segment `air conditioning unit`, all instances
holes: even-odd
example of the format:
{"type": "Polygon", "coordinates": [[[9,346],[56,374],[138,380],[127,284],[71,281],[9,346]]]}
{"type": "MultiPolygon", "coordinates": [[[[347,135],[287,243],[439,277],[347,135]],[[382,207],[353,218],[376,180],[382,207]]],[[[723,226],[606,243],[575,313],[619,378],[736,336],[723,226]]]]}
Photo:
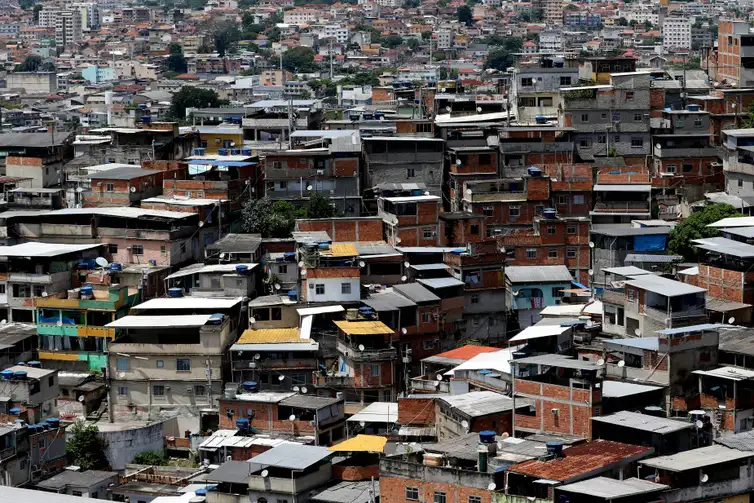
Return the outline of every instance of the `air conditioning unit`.
{"type": "Polygon", "coordinates": [[[193,393],[193,387],[189,386],[186,388],[186,392],[189,394],[193,393]]]}
{"type": "Polygon", "coordinates": [[[317,169],[316,172],[317,175],[324,175],[324,170],[322,169],[317,169]]]}

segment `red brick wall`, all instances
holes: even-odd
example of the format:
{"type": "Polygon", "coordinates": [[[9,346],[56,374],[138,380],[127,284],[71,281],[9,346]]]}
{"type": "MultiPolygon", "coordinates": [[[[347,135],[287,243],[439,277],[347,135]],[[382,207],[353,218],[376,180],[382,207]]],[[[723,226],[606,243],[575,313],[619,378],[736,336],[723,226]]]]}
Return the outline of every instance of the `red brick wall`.
{"type": "Polygon", "coordinates": [[[368,217],[370,218],[361,218],[345,219],[341,218],[327,219],[318,219],[296,220],[296,230],[303,232],[322,231],[327,232],[330,237],[334,242],[379,241],[383,239],[383,221],[380,219],[368,217]]]}
{"type": "Polygon", "coordinates": [[[379,465],[363,466],[351,466],[333,465],[332,470],[333,479],[347,481],[369,480],[372,478],[379,479],[379,465]]]}
{"type": "Polygon", "coordinates": [[[236,419],[243,417],[247,417],[248,408],[254,411],[254,418],[250,421],[250,425],[260,431],[265,432],[269,432],[286,433],[298,435],[315,435],[315,428],[307,421],[291,421],[286,418],[282,420],[278,419],[278,413],[277,404],[257,403],[252,402],[220,399],[219,401],[220,415],[220,427],[224,429],[236,430],[236,419]],[[228,409],[233,409],[233,416],[229,417],[227,413],[228,409]]]}
{"type": "Polygon", "coordinates": [[[359,388],[365,388],[383,386],[389,386],[394,383],[393,366],[390,362],[380,362],[380,375],[371,375],[371,363],[364,363],[363,365],[359,363],[352,363],[353,369],[354,387],[359,388]]]}
{"type": "Polygon", "coordinates": [[[491,491],[464,487],[453,484],[442,484],[416,480],[386,476],[380,476],[380,497],[382,501],[393,503],[415,503],[406,499],[406,487],[415,487],[419,489],[419,502],[430,502],[434,501],[434,491],[446,493],[446,503],[467,503],[469,496],[477,496],[481,498],[482,503],[491,503],[492,499],[491,491]]]}
{"type": "Polygon", "coordinates": [[[746,273],[732,270],[722,269],[704,264],[700,264],[697,279],[697,285],[702,288],[705,288],[711,297],[732,301],[754,304],[754,273],[746,273]]]}
{"type": "Polygon", "coordinates": [[[538,429],[551,433],[560,433],[577,435],[589,439],[591,438],[591,418],[595,413],[595,409],[599,407],[601,399],[601,393],[599,389],[592,390],[592,402],[596,405],[589,408],[590,390],[573,389],[569,391],[568,387],[517,379],[515,384],[516,392],[537,396],[542,398],[534,398],[536,405],[536,416],[530,416],[516,415],[516,426],[538,429]],[[555,399],[563,401],[571,401],[571,403],[563,403],[550,400],[555,399]],[[552,413],[552,409],[559,409],[557,414],[552,413]],[[573,421],[570,419],[573,412],[573,421]]]}
{"type": "Polygon", "coordinates": [[[494,431],[499,435],[505,433],[512,434],[512,413],[509,411],[494,417],[487,416],[474,420],[471,426],[471,432],[479,432],[487,430],[494,431]]]}
{"type": "Polygon", "coordinates": [[[398,418],[397,422],[402,425],[417,425],[434,426],[436,417],[435,415],[434,398],[398,398],[398,418]]]}

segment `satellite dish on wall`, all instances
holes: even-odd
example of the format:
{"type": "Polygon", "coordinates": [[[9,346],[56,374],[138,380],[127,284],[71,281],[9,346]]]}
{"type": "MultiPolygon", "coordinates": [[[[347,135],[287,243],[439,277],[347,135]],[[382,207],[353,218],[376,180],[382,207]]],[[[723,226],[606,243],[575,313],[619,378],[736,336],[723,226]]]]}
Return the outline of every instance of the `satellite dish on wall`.
{"type": "Polygon", "coordinates": [[[363,352],[365,350],[365,346],[362,344],[361,343],[358,347],[359,351],[363,352]]]}
{"type": "Polygon", "coordinates": [[[709,476],[707,474],[703,473],[701,479],[700,479],[702,483],[704,483],[708,482],[709,478],[709,476]]]}
{"type": "Polygon", "coordinates": [[[295,392],[299,392],[300,388],[297,386],[295,386],[291,389],[295,392]]]}
{"type": "Polygon", "coordinates": [[[487,487],[489,491],[494,491],[496,488],[496,484],[493,482],[491,482],[487,487]]]}
{"type": "Polygon", "coordinates": [[[103,257],[97,257],[95,260],[96,265],[103,268],[107,267],[109,264],[108,260],[103,257]]]}
{"type": "Polygon", "coordinates": [[[410,265],[409,261],[405,261],[404,264],[405,267],[408,268],[410,267],[410,265]]]}
{"type": "Polygon", "coordinates": [[[129,190],[130,190],[131,193],[135,193],[136,192],[136,188],[135,186],[131,186],[129,190]]]}
{"type": "Polygon", "coordinates": [[[258,353],[257,352],[254,356],[255,361],[256,360],[259,360],[261,357],[262,356],[258,353]]]}
{"type": "Polygon", "coordinates": [[[595,247],[595,243],[592,241],[591,240],[588,244],[588,245],[590,248],[594,248],[595,247]]]}
{"type": "Polygon", "coordinates": [[[404,335],[408,334],[407,333],[407,329],[404,327],[405,328],[401,328],[401,333],[404,335]]]}
{"type": "Polygon", "coordinates": [[[307,188],[308,191],[312,191],[313,190],[313,186],[312,185],[308,185],[307,188]]]}
{"type": "Polygon", "coordinates": [[[299,268],[303,268],[305,265],[303,261],[299,261],[298,264],[299,268]]]}
{"type": "Polygon", "coordinates": [[[256,321],[254,317],[250,317],[249,320],[249,322],[253,324],[253,323],[257,322],[256,321]]]}
{"type": "Polygon", "coordinates": [[[589,269],[588,271],[588,275],[590,276],[594,276],[594,271],[593,269],[589,269]]]}
{"type": "Polygon", "coordinates": [[[293,414],[291,414],[288,419],[291,421],[295,421],[296,420],[296,416],[293,414]]]}
{"type": "Polygon", "coordinates": [[[58,327],[62,327],[63,325],[63,324],[62,320],[58,320],[56,323],[56,324],[58,327]]]}
{"type": "Polygon", "coordinates": [[[280,375],[278,378],[278,380],[282,382],[285,378],[285,376],[284,375],[280,375]]]}
{"type": "Polygon", "coordinates": [[[641,336],[642,334],[641,330],[640,328],[636,328],[634,332],[636,336],[641,336]]]}
{"type": "Polygon", "coordinates": [[[624,360],[621,360],[618,362],[618,366],[621,368],[625,367],[625,362],[624,360]]]}
{"type": "Polygon", "coordinates": [[[437,381],[442,381],[443,379],[443,378],[442,374],[437,374],[436,377],[437,381]]]}
{"type": "Polygon", "coordinates": [[[268,469],[267,471],[266,469],[261,472],[261,476],[264,478],[266,478],[269,474],[268,469]]]}
{"type": "Polygon", "coordinates": [[[406,277],[405,275],[401,277],[401,281],[403,282],[407,281],[408,277],[407,279],[407,275],[406,277]]]}
{"type": "Polygon", "coordinates": [[[736,320],[735,317],[731,317],[728,319],[728,323],[730,324],[734,324],[736,320]]]}
{"type": "Polygon", "coordinates": [[[601,366],[604,365],[605,365],[605,360],[601,358],[597,361],[597,364],[601,366]]]}
{"type": "Polygon", "coordinates": [[[305,386],[301,388],[301,392],[304,394],[306,394],[308,391],[307,386],[306,388],[305,386]]]}
{"type": "Polygon", "coordinates": [[[697,420],[695,423],[695,426],[698,428],[702,428],[704,425],[702,421],[701,420],[697,420]]]}
{"type": "Polygon", "coordinates": [[[463,420],[461,423],[461,426],[464,428],[468,428],[469,426],[469,424],[467,420],[463,420]]]}
{"type": "Polygon", "coordinates": [[[361,268],[365,267],[366,263],[364,261],[360,261],[359,263],[359,267],[361,268]]]}
{"type": "Polygon", "coordinates": [[[279,284],[275,284],[274,287],[275,290],[279,290],[281,289],[281,285],[279,284]]]}

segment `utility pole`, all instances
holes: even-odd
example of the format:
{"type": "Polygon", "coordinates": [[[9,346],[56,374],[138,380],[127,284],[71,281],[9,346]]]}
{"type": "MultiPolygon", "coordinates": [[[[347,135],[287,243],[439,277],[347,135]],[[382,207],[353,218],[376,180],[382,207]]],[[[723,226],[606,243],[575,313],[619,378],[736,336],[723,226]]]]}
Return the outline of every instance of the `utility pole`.
{"type": "Polygon", "coordinates": [[[329,49],[330,55],[330,79],[332,82],[334,74],[333,69],[333,39],[334,38],[330,37],[329,49]]]}

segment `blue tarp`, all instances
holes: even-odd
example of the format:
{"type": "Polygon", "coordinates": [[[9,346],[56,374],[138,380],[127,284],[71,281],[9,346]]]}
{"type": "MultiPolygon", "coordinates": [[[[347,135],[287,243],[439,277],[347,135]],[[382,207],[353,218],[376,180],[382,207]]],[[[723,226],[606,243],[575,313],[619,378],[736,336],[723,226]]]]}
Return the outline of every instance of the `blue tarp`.
{"type": "Polygon", "coordinates": [[[582,289],[589,289],[586,286],[578,282],[572,281],[571,283],[574,287],[582,289]]]}
{"type": "Polygon", "coordinates": [[[634,236],[634,251],[639,252],[662,251],[666,250],[666,235],[647,235],[643,236],[634,236]]]}

